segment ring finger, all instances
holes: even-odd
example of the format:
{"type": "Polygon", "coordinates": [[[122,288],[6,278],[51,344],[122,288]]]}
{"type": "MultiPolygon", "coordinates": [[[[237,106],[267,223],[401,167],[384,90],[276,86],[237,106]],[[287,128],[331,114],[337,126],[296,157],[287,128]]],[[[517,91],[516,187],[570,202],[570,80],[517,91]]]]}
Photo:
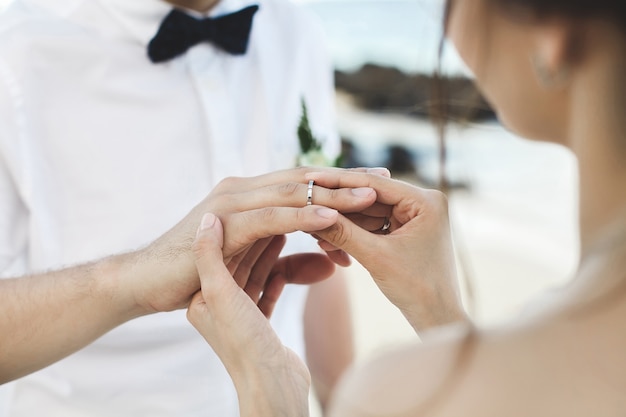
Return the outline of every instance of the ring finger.
{"type": "Polygon", "coordinates": [[[222,209],[226,211],[244,211],[264,207],[303,207],[309,203],[328,207],[348,213],[361,211],[372,205],[376,199],[376,193],[372,188],[366,187],[339,189],[329,189],[315,185],[310,189],[307,183],[287,183],[278,185],[272,185],[239,193],[229,194],[227,202],[229,206],[222,209]]]}

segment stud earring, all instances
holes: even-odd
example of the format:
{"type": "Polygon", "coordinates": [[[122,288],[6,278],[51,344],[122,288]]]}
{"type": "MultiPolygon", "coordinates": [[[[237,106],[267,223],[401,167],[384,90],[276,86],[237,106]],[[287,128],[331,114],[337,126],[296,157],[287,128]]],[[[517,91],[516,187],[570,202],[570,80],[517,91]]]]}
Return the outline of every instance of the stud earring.
{"type": "Polygon", "coordinates": [[[552,89],[562,87],[569,79],[569,71],[567,67],[553,69],[548,67],[540,58],[533,56],[531,60],[534,71],[541,86],[552,89]]]}

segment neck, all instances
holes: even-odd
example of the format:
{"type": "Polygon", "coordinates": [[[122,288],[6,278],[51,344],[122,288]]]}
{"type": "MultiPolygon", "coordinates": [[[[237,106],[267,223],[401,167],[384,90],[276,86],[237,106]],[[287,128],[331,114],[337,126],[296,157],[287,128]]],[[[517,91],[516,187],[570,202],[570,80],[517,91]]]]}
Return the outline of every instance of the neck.
{"type": "Polygon", "coordinates": [[[165,0],[169,3],[177,7],[183,8],[196,11],[201,13],[205,13],[211,10],[220,0],[165,0]]]}
{"type": "Polygon", "coordinates": [[[572,101],[570,131],[571,145],[578,158],[580,179],[580,223],[582,255],[585,256],[588,249],[609,230],[618,227],[626,232],[626,212],[626,134],[626,124],[622,113],[626,107],[622,92],[626,90],[621,71],[614,59],[596,59],[591,62],[572,89],[572,101]]]}

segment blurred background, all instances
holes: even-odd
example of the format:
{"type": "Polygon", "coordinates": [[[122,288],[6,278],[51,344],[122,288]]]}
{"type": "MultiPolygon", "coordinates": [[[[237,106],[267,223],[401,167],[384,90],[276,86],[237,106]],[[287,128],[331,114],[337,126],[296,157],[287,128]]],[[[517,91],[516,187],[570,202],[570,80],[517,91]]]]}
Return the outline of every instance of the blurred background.
{"type": "MultiPolygon", "coordinates": [[[[513,317],[533,298],[568,279],[576,267],[578,259],[576,208],[577,202],[577,175],[575,159],[567,150],[554,145],[525,141],[506,131],[473,88],[471,76],[448,44],[442,56],[442,72],[451,79],[446,98],[463,105],[453,107],[446,135],[447,160],[445,173],[449,184],[450,212],[467,307],[478,323],[490,326],[513,317]],[[468,112],[467,103],[475,103],[475,112],[468,112]]],[[[439,135],[427,116],[433,72],[438,62],[438,49],[441,36],[442,0],[299,0],[302,6],[319,16],[325,30],[336,73],[337,125],[344,142],[344,165],[388,166],[395,176],[425,187],[436,187],[440,176],[439,135]]],[[[417,338],[397,310],[385,300],[361,266],[356,264],[347,269],[352,295],[358,362],[384,349],[417,338]]],[[[0,0],[0,8],[11,1],[0,0]]]]}
{"type": "MultiPolygon", "coordinates": [[[[446,98],[455,105],[450,109],[450,123],[445,133],[447,160],[445,167],[453,228],[466,305],[477,322],[490,327],[515,316],[534,298],[566,281],[575,270],[578,260],[577,229],[577,163],[568,150],[558,146],[521,139],[505,130],[472,85],[471,76],[450,45],[445,45],[441,60],[441,72],[448,78],[446,98]]],[[[440,175],[439,134],[427,115],[431,97],[432,75],[439,61],[438,51],[442,33],[443,0],[300,0],[301,4],[319,16],[325,29],[336,72],[337,124],[344,143],[346,165],[388,166],[395,176],[425,187],[437,187],[440,175]]],[[[415,340],[415,335],[395,308],[390,306],[360,266],[354,265],[347,270],[352,289],[358,360],[407,340],[415,340]]]]}

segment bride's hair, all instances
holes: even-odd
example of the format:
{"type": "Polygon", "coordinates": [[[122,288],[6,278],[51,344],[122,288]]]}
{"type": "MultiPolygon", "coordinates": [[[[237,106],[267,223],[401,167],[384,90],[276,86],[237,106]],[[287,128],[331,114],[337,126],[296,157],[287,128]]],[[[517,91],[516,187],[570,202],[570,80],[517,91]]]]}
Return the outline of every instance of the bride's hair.
{"type": "MultiPolygon", "coordinates": [[[[626,34],[626,0],[484,0],[488,5],[500,10],[512,19],[535,21],[555,17],[583,21],[590,19],[603,19],[608,23],[612,23],[626,34]]],[[[446,124],[451,120],[452,106],[464,108],[468,114],[480,109],[481,104],[477,102],[452,103],[445,100],[449,95],[446,80],[441,71],[441,58],[445,44],[443,35],[439,47],[439,63],[434,73],[430,103],[429,107],[431,119],[439,129],[440,145],[440,168],[439,179],[440,187],[444,192],[448,191],[446,175],[446,149],[444,141],[446,124]]],[[[454,1],[469,1],[467,0],[446,0],[443,24],[445,33],[451,6],[454,1]]]]}
{"type": "Polygon", "coordinates": [[[490,2],[502,7],[511,12],[530,13],[530,16],[537,19],[556,16],[579,19],[600,18],[612,21],[626,31],[626,3],[622,0],[487,0],[490,2]]]}

